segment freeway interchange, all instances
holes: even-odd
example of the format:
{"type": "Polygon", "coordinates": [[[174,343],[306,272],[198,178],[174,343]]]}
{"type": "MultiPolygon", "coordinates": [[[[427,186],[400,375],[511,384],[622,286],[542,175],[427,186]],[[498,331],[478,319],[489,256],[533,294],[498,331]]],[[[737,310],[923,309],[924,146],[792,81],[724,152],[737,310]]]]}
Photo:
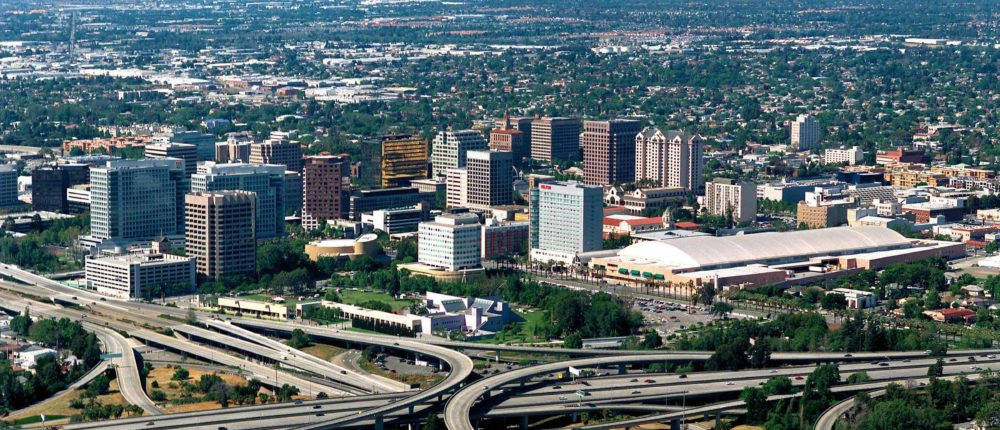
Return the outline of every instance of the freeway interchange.
{"type": "MultiPolygon", "coordinates": [[[[788,376],[799,386],[818,363],[839,362],[843,379],[854,372],[866,372],[872,380],[862,384],[835,386],[837,393],[876,392],[891,383],[921,383],[934,360],[925,351],[873,353],[774,353],[771,359],[786,366],[731,372],[698,372],[686,375],[641,372],[634,369],[654,363],[681,363],[708,360],[711,351],[611,351],[493,345],[433,339],[366,334],[304,324],[232,317],[223,320],[212,314],[196,313],[194,322],[178,323],[188,317],[183,309],[136,302],[109,302],[97,295],[6,265],[0,265],[0,274],[20,282],[0,282],[0,304],[11,313],[29,307],[37,316],[74,318],[96,333],[107,351],[123,353],[115,363],[125,400],[143,407],[146,416],[91,423],[71,424],[66,429],[236,429],[293,428],[297,429],[382,428],[387,425],[419,424],[427,414],[441,414],[449,430],[469,430],[512,420],[527,428],[532,418],[598,411],[625,411],[640,416],[606,426],[596,425],[585,428],[608,428],[677,420],[741,410],[742,402],[731,400],[746,386],[758,386],[774,376],[788,376]],[[240,370],[268,386],[288,384],[331,395],[328,399],[239,407],[197,412],[165,414],[145,393],[137,371],[139,366],[133,346],[122,332],[139,341],[240,370]],[[287,346],[266,335],[284,336],[299,328],[319,341],[377,348],[395,354],[418,357],[448,372],[445,378],[427,389],[413,389],[396,381],[339,366],[287,346]],[[468,352],[501,352],[552,356],[555,362],[519,368],[480,379],[468,352]],[[607,374],[563,382],[550,377],[553,373],[564,372],[571,366],[607,374]],[[172,336],[148,327],[169,327],[172,336]],[[688,398],[702,403],[698,406],[686,406],[688,398]]],[[[998,350],[950,351],[944,365],[945,376],[976,374],[980,369],[1000,370],[998,350]]],[[[825,426],[851,405],[838,403],[819,422],[825,426]]]]}

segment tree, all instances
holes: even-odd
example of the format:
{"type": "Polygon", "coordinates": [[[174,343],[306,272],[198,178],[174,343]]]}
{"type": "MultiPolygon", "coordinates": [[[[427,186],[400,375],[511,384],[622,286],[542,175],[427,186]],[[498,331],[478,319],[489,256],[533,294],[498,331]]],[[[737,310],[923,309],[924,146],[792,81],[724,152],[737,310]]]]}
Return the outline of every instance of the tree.
{"type": "Polygon", "coordinates": [[[828,310],[839,310],[846,309],[847,305],[847,301],[845,295],[838,293],[827,293],[821,300],[821,305],[823,309],[828,310]]]}
{"type": "Polygon", "coordinates": [[[871,381],[871,377],[864,371],[860,371],[852,374],[848,376],[847,383],[852,384],[856,384],[863,383],[871,381]]]}
{"type": "Polygon", "coordinates": [[[155,389],[150,392],[150,399],[156,402],[161,402],[166,400],[167,398],[166,394],[162,391],[157,389],[155,389]]]}
{"type": "Polygon", "coordinates": [[[710,310],[711,314],[718,318],[724,318],[734,310],[734,308],[732,304],[725,302],[716,302],[711,305],[710,310]]]}
{"type": "Polygon", "coordinates": [[[579,333],[572,333],[564,338],[563,345],[564,348],[570,348],[577,349],[582,348],[583,344],[582,337],[579,333]]]}
{"type": "Polygon", "coordinates": [[[941,307],[942,305],[938,291],[933,289],[929,289],[925,294],[924,299],[924,308],[930,310],[937,309],[941,307]]]}
{"type": "Polygon", "coordinates": [[[746,387],[741,391],[740,398],[744,402],[747,411],[746,416],[747,421],[751,423],[758,423],[766,421],[769,410],[767,399],[768,395],[761,388],[753,387],[746,387]]]}
{"type": "Polygon", "coordinates": [[[32,323],[29,309],[26,307],[21,315],[13,317],[10,322],[10,329],[19,335],[24,337],[28,336],[32,323]]]}
{"type": "Polygon", "coordinates": [[[175,369],[175,370],[170,380],[179,381],[186,381],[189,377],[189,371],[183,367],[179,367],[175,369]]]}
{"type": "Polygon", "coordinates": [[[936,362],[932,364],[928,367],[927,376],[934,377],[941,377],[943,374],[943,359],[939,358],[936,362]]]}
{"type": "Polygon", "coordinates": [[[697,304],[711,305],[713,302],[716,295],[716,291],[714,286],[709,283],[705,283],[700,286],[697,290],[692,298],[694,303],[697,304]]]}
{"type": "Polygon", "coordinates": [[[292,333],[290,338],[286,342],[287,345],[295,349],[301,349],[312,345],[312,338],[301,329],[295,329],[292,333]]]}
{"type": "Polygon", "coordinates": [[[88,385],[87,391],[95,394],[91,397],[96,397],[96,395],[103,395],[108,393],[110,385],[110,379],[103,372],[94,378],[88,385]]]}
{"type": "Polygon", "coordinates": [[[197,323],[197,317],[193,308],[188,308],[186,315],[186,320],[187,324],[193,324],[197,323]]]}
{"type": "Polygon", "coordinates": [[[777,376],[769,379],[762,387],[767,395],[775,395],[788,394],[792,392],[793,387],[791,379],[785,376],[777,376]]]}

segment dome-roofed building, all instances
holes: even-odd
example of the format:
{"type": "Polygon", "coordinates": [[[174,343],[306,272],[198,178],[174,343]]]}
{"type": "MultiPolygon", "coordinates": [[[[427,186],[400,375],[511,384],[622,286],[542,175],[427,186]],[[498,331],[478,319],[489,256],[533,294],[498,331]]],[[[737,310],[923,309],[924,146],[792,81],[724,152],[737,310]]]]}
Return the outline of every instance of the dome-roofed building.
{"type": "Polygon", "coordinates": [[[953,258],[964,254],[964,244],[950,242],[922,241],[909,239],[888,228],[863,226],[859,227],[843,227],[785,232],[773,232],[719,237],[711,236],[698,236],[636,243],[620,250],[615,256],[593,258],[588,265],[610,282],[635,285],[661,282],[699,285],[705,282],[714,282],[718,288],[730,285],[765,285],[786,282],[818,281],[824,277],[847,270],[879,268],[892,263],[935,257],[953,258]],[[800,276],[795,271],[804,271],[800,276]]]}

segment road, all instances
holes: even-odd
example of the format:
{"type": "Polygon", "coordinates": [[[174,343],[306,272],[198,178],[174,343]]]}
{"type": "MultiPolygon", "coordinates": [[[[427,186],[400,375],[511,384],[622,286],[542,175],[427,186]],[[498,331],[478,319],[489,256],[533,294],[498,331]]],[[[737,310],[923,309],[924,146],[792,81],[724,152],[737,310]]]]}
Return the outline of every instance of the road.
{"type": "MultiPolygon", "coordinates": [[[[816,423],[815,430],[833,430],[836,423],[840,418],[855,406],[855,397],[850,397],[828,408],[819,418],[816,423]]],[[[868,395],[873,398],[879,397],[885,394],[887,390],[877,390],[868,395]]]]}
{"type": "MultiPolygon", "coordinates": [[[[537,413],[543,413],[555,403],[569,401],[576,390],[584,389],[588,391],[587,402],[628,398],[634,401],[708,395],[741,390],[745,386],[756,386],[774,376],[799,377],[792,382],[800,385],[814,367],[802,367],[696,374],[683,378],[677,375],[667,377],[634,375],[589,382],[587,386],[560,386],[560,391],[553,390],[549,393],[534,391],[541,396],[516,395],[500,404],[507,406],[534,406],[537,413]],[[623,383],[621,378],[630,378],[628,383],[623,383]],[[646,380],[653,380],[655,384],[649,384],[646,380]]],[[[574,360],[519,369],[480,380],[467,386],[452,396],[445,407],[445,423],[450,430],[471,430],[475,427],[472,421],[472,408],[480,398],[500,394],[510,394],[505,387],[519,383],[523,385],[531,378],[566,370],[569,366],[584,368],[624,364],[643,364],[657,362],[660,357],[640,356],[626,357],[608,357],[574,360]]],[[[889,381],[926,375],[927,367],[937,360],[931,359],[890,362],[888,366],[865,364],[845,364],[841,366],[841,373],[844,379],[851,373],[865,371],[872,379],[889,381]]],[[[945,362],[945,374],[976,373],[970,366],[978,366],[990,369],[1000,369],[1000,358],[980,359],[971,364],[968,360],[954,357],[945,362]]]]}
{"type": "Polygon", "coordinates": [[[409,386],[400,382],[368,374],[353,368],[343,367],[288,346],[280,342],[259,334],[223,321],[211,320],[206,322],[208,326],[215,329],[260,345],[280,353],[285,357],[291,357],[290,365],[321,375],[324,375],[339,382],[374,393],[402,392],[410,390],[409,386]]]}

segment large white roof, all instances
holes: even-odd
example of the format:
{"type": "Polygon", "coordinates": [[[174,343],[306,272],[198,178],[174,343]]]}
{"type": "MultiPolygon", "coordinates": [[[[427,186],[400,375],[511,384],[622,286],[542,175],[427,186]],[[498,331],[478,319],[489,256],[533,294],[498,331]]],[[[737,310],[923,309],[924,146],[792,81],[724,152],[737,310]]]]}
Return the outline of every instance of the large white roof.
{"type": "Polygon", "coordinates": [[[720,237],[702,236],[643,242],[631,245],[621,250],[618,254],[622,261],[637,264],[655,265],[680,269],[707,269],[775,260],[827,255],[840,255],[853,252],[863,252],[910,247],[910,241],[895,231],[884,227],[865,226],[861,227],[842,227],[786,232],[774,232],[720,237]]]}

